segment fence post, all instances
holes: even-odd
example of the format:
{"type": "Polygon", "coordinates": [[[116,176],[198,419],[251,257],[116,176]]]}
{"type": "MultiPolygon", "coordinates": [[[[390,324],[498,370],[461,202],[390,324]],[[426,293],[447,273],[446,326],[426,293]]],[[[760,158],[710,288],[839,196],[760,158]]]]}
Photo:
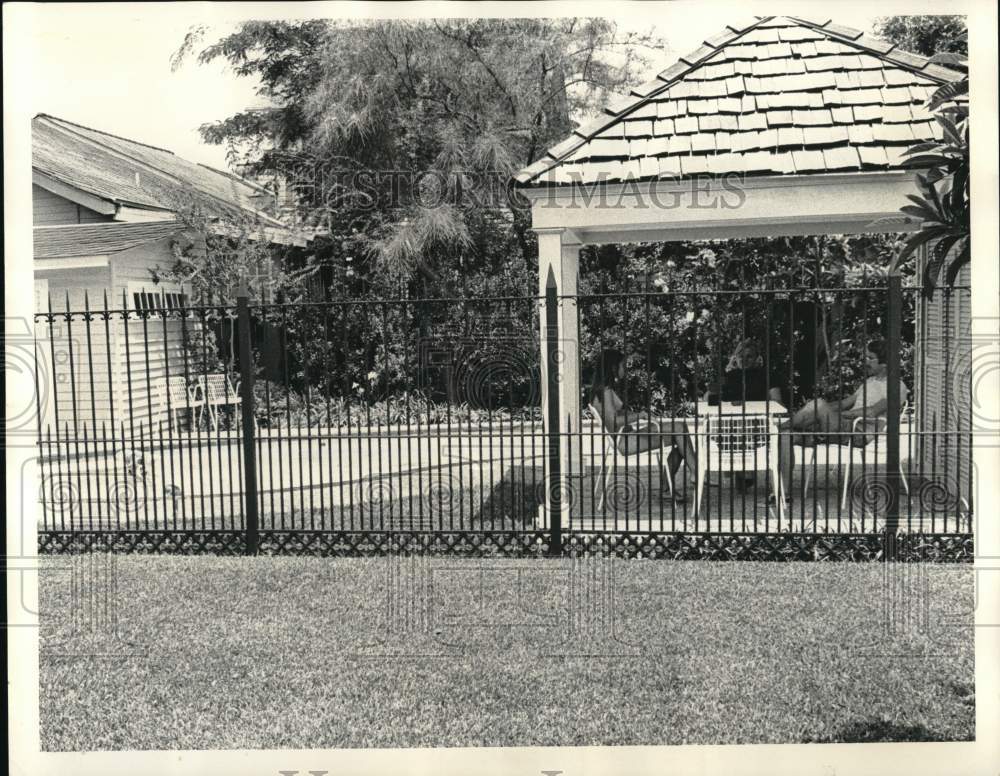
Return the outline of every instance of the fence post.
{"type": "Polygon", "coordinates": [[[560,362],[558,350],[558,297],[555,279],[550,268],[546,284],[545,319],[546,375],[547,397],[547,443],[549,475],[546,491],[546,496],[550,525],[549,556],[562,556],[562,512],[561,431],[562,427],[559,396],[560,392],[560,362]]]}
{"type": "Polygon", "coordinates": [[[243,450],[245,505],[246,524],[245,551],[248,556],[257,554],[259,543],[258,528],[258,494],[255,453],[254,390],[254,369],[251,339],[251,323],[248,297],[246,287],[241,285],[237,293],[238,336],[243,450]]]}
{"type": "Polygon", "coordinates": [[[889,495],[884,537],[884,560],[895,560],[897,556],[897,533],[899,525],[900,453],[900,382],[901,374],[900,359],[901,347],[902,297],[901,274],[894,272],[888,276],[887,343],[887,404],[886,413],[887,425],[885,477],[889,495]]]}

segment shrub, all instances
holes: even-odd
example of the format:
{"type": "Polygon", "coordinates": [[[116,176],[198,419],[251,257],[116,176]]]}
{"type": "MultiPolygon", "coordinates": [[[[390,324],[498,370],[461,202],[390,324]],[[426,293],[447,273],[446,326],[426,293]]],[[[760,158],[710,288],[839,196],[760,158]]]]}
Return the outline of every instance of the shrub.
{"type": "Polygon", "coordinates": [[[255,411],[258,424],[263,428],[371,426],[474,424],[497,422],[541,421],[541,409],[537,407],[492,410],[476,409],[465,403],[451,405],[429,399],[422,391],[403,392],[384,399],[369,401],[362,397],[345,397],[324,395],[317,391],[310,392],[308,397],[301,392],[290,390],[273,381],[259,380],[254,385],[255,411]]]}

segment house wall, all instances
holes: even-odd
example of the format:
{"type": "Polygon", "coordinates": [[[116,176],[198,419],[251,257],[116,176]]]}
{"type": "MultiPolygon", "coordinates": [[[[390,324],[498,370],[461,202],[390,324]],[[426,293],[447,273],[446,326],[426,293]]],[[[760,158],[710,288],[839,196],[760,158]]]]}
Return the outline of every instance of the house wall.
{"type": "MultiPolygon", "coordinates": [[[[152,315],[145,319],[131,314],[126,323],[125,316],[117,315],[116,354],[118,370],[118,403],[128,408],[131,393],[131,412],[134,423],[150,424],[154,429],[167,428],[165,380],[168,374],[173,377],[196,374],[201,365],[191,358],[185,371],[185,337],[199,341],[201,328],[196,319],[189,317],[152,315]]],[[[171,239],[165,239],[115,254],[112,262],[111,285],[115,309],[122,309],[123,293],[127,304],[131,310],[133,301],[128,291],[130,283],[137,283],[149,289],[158,288],[153,277],[166,274],[176,261],[171,250],[171,239]]]]}
{"type": "Polygon", "coordinates": [[[931,300],[922,300],[918,306],[918,354],[922,351],[916,374],[917,420],[922,434],[917,466],[921,467],[925,478],[944,484],[971,503],[971,395],[972,365],[970,268],[967,264],[957,277],[955,289],[937,288],[931,300]]]}
{"type": "Polygon", "coordinates": [[[104,427],[110,430],[112,419],[112,387],[114,383],[114,360],[112,342],[114,326],[97,313],[88,323],[85,313],[88,303],[92,312],[99,312],[103,305],[103,295],[110,281],[110,270],[107,266],[54,270],[36,270],[36,289],[44,282],[45,292],[36,293],[36,319],[36,336],[39,364],[41,433],[44,442],[48,431],[78,435],[85,431],[89,437],[104,427]],[[45,317],[51,299],[51,320],[45,317]]]}
{"type": "MultiPolygon", "coordinates": [[[[36,333],[39,355],[40,413],[43,442],[48,429],[65,436],[68,424],[69,435],[138,433],[139,424],[167,427],[165,376],[185,376],[185,334],[199,342],[201,329],[196,319],[152,314],[144,318],[136,314],[128,283],[141,283],[148,291],[158,288],[151,271],[166,272],[174,261],[169,238],[112,255],[107,266],[55,270],[36,267],[37,288],[36,296],[36,333]],[[48,297],[52,300],[51,323],[47,319],[48,297]],[[85,313],[88,305],[92,316],[88,324],[85,313]],[[103,315],[106,298],[108,315],[103,315]]],[[[188,374],[196,374],[201,365],[194,358],[187,365],[188,374]]]]}
{"type": "Polygon", "coordinates": [[[56,225],[103,222],[113,220],[111,216],[96,212],[55,194],[33,183],[32,190],[33,218],[34,225],[56,225]]]}

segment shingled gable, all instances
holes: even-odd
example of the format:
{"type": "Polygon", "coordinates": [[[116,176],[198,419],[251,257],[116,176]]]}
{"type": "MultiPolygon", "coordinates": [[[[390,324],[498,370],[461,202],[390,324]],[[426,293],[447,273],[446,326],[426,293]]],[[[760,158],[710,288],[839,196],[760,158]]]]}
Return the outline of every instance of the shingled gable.
{"type": "Polygon", "coordinates": [[[255,217],[263,226],[280,229],[285,226],[280,220],[259,209],[258,201],[264,191],[262,187],[233,175],[185,160],[170,151],[87,127],[48,114],[39,114],[32,120],[32,166],[34,171],[50,179],[90,194],[110,203],[148,210],[170,212],[174,202],[186,192],[198,192],[205,201],[216,204],[221,211],[242,212],[255,217]]]}
{"type": "Polygon", "coordinates": [[[731,25],[653,79],[607,107],[603,116],[580,128],[514,177],[520,186],[648,180],[730,174],[771,175],[901,169],[902,151],[915,142],[940,138],[940,127],[923,105],[939,84],[961,78],[961,74],[825,18],[762,17],[731,25]]]}

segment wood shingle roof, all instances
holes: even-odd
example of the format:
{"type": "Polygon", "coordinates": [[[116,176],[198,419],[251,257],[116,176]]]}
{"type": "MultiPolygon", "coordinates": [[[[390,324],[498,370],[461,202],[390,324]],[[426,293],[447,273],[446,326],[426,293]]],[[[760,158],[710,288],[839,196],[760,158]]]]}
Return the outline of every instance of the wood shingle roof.
{"type": "Polygon", "coordinates": [[[193,191],[222,210],[253,212],[265,224],[277,227],[283,226],[279,220],[258,210],[264,189],[236,176],[185,160],[168,151],[40,113],[32,122],[32,168],[59,181],[111,202],[141,208],[171,211],[193,191]]]}
{"type": "Polygon", "coordinates": [[[939,126],[924,104],[939,84],[958,79],[961,74],[828,19],[762,17],[730,26],[656,77],[605,108],[605,115],[581,127],[514,178],[522,186],[534,186],[689,177],[693,175],[759,174],[763,175],[901,169],[902,153],[915,142],[941,138],[939,126]]]}

